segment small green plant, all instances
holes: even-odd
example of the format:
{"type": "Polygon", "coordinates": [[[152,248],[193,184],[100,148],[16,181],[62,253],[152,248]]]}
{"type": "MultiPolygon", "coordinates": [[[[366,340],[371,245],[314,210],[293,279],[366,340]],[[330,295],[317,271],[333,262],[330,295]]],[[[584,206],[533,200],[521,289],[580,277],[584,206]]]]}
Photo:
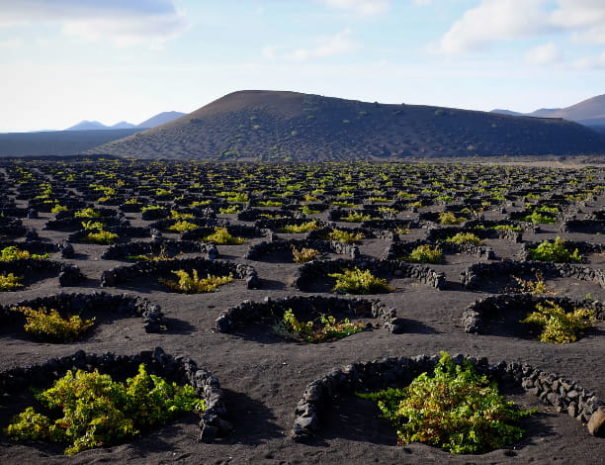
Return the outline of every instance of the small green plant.
{"type": "Polygon", "coordinates": [[[23,277],[14,275],[14,273],[2,273],[0,276],[0,292],[14,291],[23,287],[24,285],[20,283],[23,279],[23,277]]]}
{"type": "Polygon", "coordinates": [[[28,251],[24,250],[20,250],[17,246],[9,246],[2,249],[0,253],[0,261],[10,261],[26,259],[45,259],[49,258],[49,254],[32,254],[28,251]]]}
{"type": "Polygon", "coordinates": [[[268,200],[264,201],[259,201],[258,205],[264,207],[280,207],[284,205],[284,203],[280,201],[268,200]]]}
{"type": "Polygon", "coordinates": [[[16,307],[11,310],[22,313],[26,317],[26,322],[23,327],[24,331],[38,339],[48,342],[70,343],[81,339],[84,334],[95,325],[95,319],[83,319],[78,315],[73,315],[68,318],[64,318],[56,309],[47,309],[43,307],[36,309],[28,307],[16,307]]]}
{"type": "Polygon", "coordinates": [[[86,235],[83,240],[86,242],[94,243],[104,245],[108,245],[113,243],[118,238],[118,234],[107,231],[102,229],[95,232],[91,232],[86,235]]]}
{"type": "Polygon", "coordinates": [[[238,213],[242,210],[241,209],[239,205],[231,205],[231,206],[219,208],[219,212],[223,214],[234,214],[238,213]]]}
{"type": "Polygon", "coordinates": [[[362,232],[357,233],[351,232],[344,230],[334,229],[328,233],[327,238],[328,240],[335,241],[347,244],[351,244],[356,243],[362,240],[365,236],[362,232]]]}
{"type": "Polygon", "coordinates": [[[92,208],[86,208],[77,211],[74,213],[74,217],[79,218],[98,218],[102,215],[101,214],[100,212],[95,210],[92,208]]]}
{"type": "Polygon", "coordinates": [[[299,209],[305,215],[312,215],[319,214],[320,212],[319,210],[315,210],[310,208],[308,205],[305,205],[299,209]]]}
{"type": "Polygon", "coordinates": [[[570,312],[566,312],[562,307],[551,300],[536,304],[536,310],[528,315],[525,319],[521,320],[522,323],[539,325],[542,329],[538,339],[542,342],[562,344],[571,343],[577,341],[586,330],[594,326],[596,319],[596,314],[595,310],[583,308],[577,308],[570,312]]]}
{"type": "Polygon", "coordinates": [[[498,230],[508,230],[512,231],[519,232],[523,231],[523,228],[519,225],[502,224],[500,225],[496,225],[492,227],[491,228],[491,229],[498,230]]]}
{"type": "Polygon", "coordinates": [[[364,330],[365,325],[361,322],[354,323],[347,319],[339,321],[332,315],[321,315],[318,320],[302,322],[298,320],[290,308],[283,315],[282,319],[273,326],[273,331],[278,335],[283,338],[297,341],[315,343],[333,341],[358,333],[364,330]]]}
{"type": "Polygon", "coordinates": [[[176,210],[171,210],[170,213],[170,218],[176,220],[183,220],[192,219],[194,218],[194,214],[190,213],[186,213],[180,212],[176,210]]]}
{"type": "Polygon", "coordinates": [[[51,209],[51,213],[58,213],[62,211],[68,211],[68,207],[59,204],[55,204],[51,209]]]}
{"type": "Polygon", "coordinates": [[[463,217],[456,217],[454,213],[452,212],[443,212],[439,213],[439,223],[443,225],[457,225],[467,220],[463,217]]]}
{"type": "Polygon", "coordinates": [[[372,216],[369,214],[365,214],[361,212],[351,212],[346,216],[344,216],[340,218],[341,221],[352,222],[358,222],[367,221],[372,219],[372,216]]]}
{"type": "Polygon", "coordinates": [[[530,222],[534,224],[552,224],[556,223],[557,219],[551,215],[547,213],[542,213],[537,211],[533,211],[532,213],[527,215],[522,218],[522,221],[530,222]]]}
{"type": "Polygon", "coordinates": [[[447,242],[458,244],[463,244],[482,245],[482,240],[478,236],[473,233],[466,232],[460,232],[451,237],[446,239],[446,243],[447,242]]]}
{"type": "Polygon", "coordinates": [[[214,276],[209,274],[204,278],[200,278],[197,270],[193,269],[191,274],[184,270],[171,271],[178,277],[178,280],[170,280],[160,279],[160,282],[173,291],[187,293],[202,293],[213,292],[220,286],[228,283],[234,280],[233,275],[223,276],[214,276]]]}
{"type": "Polygon", "coordinates": [[[577,248],[570,252],[565,246],[565,242],[558,235],[553,242],[546,240],[542,242],[535,248],[530,250],[529,253],[530,259],[539,261],[554,262],[561,262],[565,263],[572,262],[583,262],[583,257],[577,248]]]}
{"type": "Polygon", "coordinates": [[[392,388],[374,393],[357,393],[359,397],[376,401],[383,416],[396,427],[399,445],[404,445],[413,442],[420,442],[458,454],[473,454],[482,453],[506,446],[522,438],[525,431],[514,423],[523,418],[535,413],[537,410],[521,410],[512,402],[508,402],[499,392],[497,385],[489,381],[486,376],[480,375],[472,363],[466,360],[460,365],[455,364],[449,354],[442,352],[441,358],[435,367],[432,375],[424,373],[415,378],[407,387],[400,389],[392,388]]]}
{"type": "Polygon", "coordinates": [[[319,229],[320,227],[315,220],[312,220],[298,225],[294,224],[290,225],[286,225],[281,228],[280,227],[280,231],[286,233],[304,233],[319,229]]]}
{"type": "Polygon", "coordinates": [[[293,261],[296,263],[306,263],[313,260],[320,258],[320,253],[318,250],[311,248],[304,248],[298,249],[294,248],[292,249],[293,261]]]}
{"type": "Polygon", "coordinates": [[[443,262],[444,258],[442,250],[437,246],[432,246],[429,244],[421,244],[412,250],[408,256],[403,260],[418,263],[425,263],[438,264],[443,262]]]}
{"type": "Polygon", "coordinates": [[[197,224],[183,220],[178,220],[180,221],[177,221],[172,225],[167,228],[170,231],[181,233],[188,231],[190,231],[200,228],[197,224]]]}
{"type": "Polygon", "coordinates": [[[336,278],[336,282],[332,290],[343,293],[354,294],[368,294],[388,292],[395,289],[387,283],[386,279],[376,277],[368,270],[362,270],[357,267],[350,269],[346,269],[339,273],[328,274],[329,277],[336,278]]]}
{"type": "Polygon", "coordinates": [[[115,381],[108,375],[80,370],[68,371],[65,376],[54,382],[52,387],[35,395],[36,399],[54,414],[52,418],[36,412],[33,407],[29,407],[14,417],[4,432],[13,440],[48,441],[69,444],[65,451],[68,456],[88,449],[110,445],[138,435],[156,425],[164,424],[182,413],[192,411],[203,411],[206,407],[204,401],[196,396],[195,389],[190,385],[179,386],[155,375],[148,374],[144,364],[140,364],[137,375],[122,382],[115,381]]]}
{"type": "Polygon", "coordinates": [[[201,240],[204,242],[208,242],[213,243],[219,245],[236,245],[243,244],[246,240],[243,238],[234,236],[229,233],[226,227],[214,227],[214,233],[204,237],[201,240]]]}
{"type": "Polygon", "coordinates": [[[517,288],[512,290],[513,292],[530,294],[535,295],[544,295],[548,294],[551,295],[555,294],[554,290],[553,290],[547,285],[541,272],[537,271],[535,274],[535,280],[530,280],[532,279],[527,280],[514,276],[512,277],[517,284],[517,288]]]}
{"type": "Polygon", "coordinates": [[[142,207],[141,206],[141,211],[162,210],[164,207],[157,205],[147,205],[142,207]]]}

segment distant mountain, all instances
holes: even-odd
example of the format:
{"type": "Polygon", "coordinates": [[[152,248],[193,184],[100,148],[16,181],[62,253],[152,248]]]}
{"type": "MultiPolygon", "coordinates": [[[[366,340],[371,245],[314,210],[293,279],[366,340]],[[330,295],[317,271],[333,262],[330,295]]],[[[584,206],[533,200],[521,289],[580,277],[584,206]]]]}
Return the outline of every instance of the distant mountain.
{"type": "Polygon", "coordinates": [[[109,129],[130,129],[137,128],[137,126],[133,124],[129,123],[125,121],[121,121],[121,122],[115,124],[109,127],[106,128],[109,129]]]}
{"type": "Polygon", "coordinates": [[[181,117],[187,115],[184,113],[173,111],[169,111],[160,113],[140,123],[137,127],[142,128],[152,128],[168,123],[181,117]]]}
{"type": "Polygon", "coordinates": [[[71,127],[67,128],[66,131],[78,131],[99,130],[104,130],[109,129],[107,126],[97,121],[90,121],[84,120],[71,127]]]}
{"type": "Polygon", "coordinates": [[[142,129],[134,129],[80,130],[24,133],[8,133],[0,134],[0,157],[15,156],[64,155],[81,154],[87,150],[102,144],[131,135],[142,129]]]}
{"type": "Polygon", "coordinates": [[[521,116],[524,114],[516,112],[504,109],[495,109],[490,112],[495,113],[512,116],[521,116]]]}
{"type": "Polygon", "coordinates": [[[429,106],[371,103],[292,92],[270,91],[240,91],[225,96],[185,116],[166,124],[92,149],[88,153],[147,158],[308,161],[369,159],[400,160],[412,157],[452,157],[465,156],[605,154],[605,136],[578,124],[558,119],[534,118],[429,106]]]}
{"type": "MultiPolygon", "coordinates": [[[[527,116],[546,118],[562,118],[570,121],[574,121],[589,126],[605,126],[605,94],[593,97],[573,105],[565,108],[553,108],[551,109],[545,108],[537,110],[531,113],[525,114],[527,116]]],[[[506,110],[493,110],[494,113],[501,113],[522,115],[521,113],[517,113],[506,110]]]]}

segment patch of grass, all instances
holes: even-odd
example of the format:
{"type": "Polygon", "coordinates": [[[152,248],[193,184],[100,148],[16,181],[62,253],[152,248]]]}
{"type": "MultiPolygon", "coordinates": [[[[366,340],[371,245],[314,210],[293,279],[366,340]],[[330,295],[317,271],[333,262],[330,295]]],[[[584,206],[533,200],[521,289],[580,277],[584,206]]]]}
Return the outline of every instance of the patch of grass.
{"type": "Polygon", "coordinates": [[[184,270],[171,271],[178,277],[178,280],[172,280],[160,279],[160,282],[166,286],[171,290],[184,293],[202,293],[213,292],[220,286],[228,283],[234,280],[233,275],[223,276],[217,276],[209,275],[204,278],[200,278],[197,270],[194,270],[190,273],[184,270]]]}
{"type": "Polygon", "coordinates": [[[51,388],[36,394],[36,399],[52,412],[52,417],[37,413],[32,406],[14,417],[9,425],[4,431],[13,441],[48,441],[69,444],[65,451],[66,455],[73,455],[84,450],[99,447],[105,447],[138,435],[143,431],[157,425],[165,424],[180,414],[195,410],[202,411],[206,408],[204,401],[196,396],[195,389],[190,385],[179,386],[175,383],[170,383],[158,376],[148,374],[145,366],[141,363],[137,375],[122,382],[115,381],[108,375],[103,375],[98,372],[68,371],[65,376],[55,382],[51,388]]]}
{"type": "Polygon", "coordinates": [[[557,219],[551,215],[547,213],[542,213],[537,211],[533,211],[532,213],[527,215],[522,218],[522,221],[530,222],[534,224],[552,224],[556,223],[557,219]]]}
{"type": "Polygon", "coordinates": [[[89,319],[83,319],[78,315],[73,315],[68,318],[64,318],[56,309],[47,309],[44,307],[38,309],[34,309],[29,307],[16,307],[11,310],[22,313],[26,317],[26,322],[23,328],[25,332],[40,340],[47,342],[69,343],[80,340],[85,333],[95,325],[95,318],[89,319]]]}
{"type": "Polygon", "coordinates": [[[294,248],[292,249],[293,261],[300,264],[308,262],[319,258],[321,253],[317,250],[312,248],[304,248],[298,249],[294,248]]]}
{"type": "Polygon", "coordinates": [[[32,254],[28,251],[24,250],[20,250],[17,246],[9,246],[2,249],[0,253],[0,261],[11,261],[25,259],[45,259],[49,258],[49,254],[32,254]]]}
{"type": "Polygon", "coordinates": [[[286,225],[280,228],[280,232],[289,233],[304,233],[319,229],[320,227],[315,220],[311,220],[313,221],[306,222],[299,225],[286,225]]]}
{"type": "Polygon", "coordinates": [[[491,227],[491,229],[496,230],[508,230],[518,232],[522,232],[523,228],[519,225],[502,224],[500,225],[496,225],[491,227]]]}
{"type": "Polygon", "coordinates": [[[366,237],[362,232],[356,233],[338,229],[334,229],[328,233],[327,238],[328,240],[335,241],[347,244],[357,243],[366,237]]]}
{"type": "Polygon", "coordinates": [[[439,218],[438,220],[440,224],[445,225],[456,225],[462,223],[466,221],[466,218],[462,217],[456,217],[456,215],[452,212],[442,212],[439,214],[439,218]]]}
{"type": "Polygon", "coordinates": [[[14,291],[23,287],[24,285],[20,283],[24,278],[21,276],[17,276],[13,273],[2,273],[0,276],[0,292],[14,291]]]}
{"type": "Polygon", "coordinates": [[[177,221],[172,225],[167,228],[170,231],[181,233],[188,231],[191,231],[199,228],[200,227],[196,224],[185,220],[179,220],[181,221],[177,221]]]}
{"type": "Polygon", "coordinates": [[[315,343],[333,341],[358,333],[364,330],[365,325],[361,322],[353,323],[349,319],[345,319],[338,321],[334,316],[328,315],[321,315],[318,320],[302,322],[298,320],[290,308],[283,315],[282,320],[277,323],[273,326],[273,330],[278,336],[295,341],[315,343]]]}
{"type": "Polygon", "coordinates": [[[91,232],[87,234],[84,238],[84,242],[94,243],[104,245],[108,245],[114,243],[117,238],[119,237],[118,234],[108,231],[104,230],[100,230],[96,232],[91,232]]]}
{"type": "Polygon", "coordinates": [[[444,241],[457,244],[464,244],[481,245],[483,242],[478,236],[473,233],[466,232],[460,232],[444,241]]]}
{"type": "Polygon", "coordinates": [[[552,301],[545,301],[544,304],[540,303],[536,304],[536,310],[528,315],[521,323],[532,324],[536,324],[540,326],[542,330],[539,336],[541,342],[561,344],[571,343],[577,341],[586,330],[594,326],[596,319],[596,314],[595,310],[583,308],[577,308],[570,312],[566,312],[561,306],[552,301]]]}
{"type": "Polygon", "coordinates": [[[229,233],[226,227],[215,227],[213,233],[201,239],[202,242],[207,242],[219,245],[236,245],[243,244],[246,240],[243,238],[234,236],[229,233]]]}
{"type": "Polygon", "coordinates": [[[429,244],[422,244],[412,250],[408,256],[403,260],[417,263],[421,263],[438,264],[443,263],[444,259],[443,253],[441,249],[437,246],[432,246],[429,244]]]}
{"type": "Polygon", "coordinates": [[[357,294],[367,294],[382,293],[394,290],[394,288],[388,284],[387,280],[375,276],[368,270],[362,270],[357,267],[350,269],[346,269],[339,273],[328,274],[329,277],[336,278],[336,282],[332,290],[340,293],[357,294]]]}
{"type": "Polygon", "coordinates": [[[549,262],[560,262],[564,263],[575,262],[583,262],[583,257],[576,248],[570,252],[565,246],[565,242],[558,235],[553,242],[546,240],[541,243],[535,248],[529,251],[529,257],[533,260],[549,262]]]}
{"type": "Polygon", "coordinates": [[[58,213],[62,211],[68,211],[68,207],[59,204],[55,204],[51,209],[51,213],[58,213]]]}
{"type": "Polygon", "coordinates": [[[235,214],[240,212],[242,208],[238,205],[231,205],[231,206],[219,208],[219,212],[223,214],[235,214]]]}
{"type": "Polygon", "coordinates": [[[449,354],[442,352],[442,356],[431,375],[424,373],[415,378],[408,386],[402,389],[392,389],[366,394],[358,393],[359,397],[376,401],[383,416],[395,426],[400,446],[418,441],[457,454],[473,454],[482,453],[507,446],[522,438],[526,431],[513,423],[536,412],[536,410],[521,410],[512,402],[508,402],[499,392],[497,385],[478,373],[472,362],[465,361],[460,365],[455,364],[449,354]]]}
{"type": "Polygon", "coordinates": [[[188,213],[180,212],[176,210],[171,210],[170,213],[170,218],[172,219],[179,220],[183,220],[192,219],[196,216],[192,213],[188,213]]]}
{"type": "Polygon", "coordinates": [[[315,210],[306,205],[305,205],[301,207],[300,210],[304,215],[312,215],[319,214],[320,212],[319,210],[315,210]]]}

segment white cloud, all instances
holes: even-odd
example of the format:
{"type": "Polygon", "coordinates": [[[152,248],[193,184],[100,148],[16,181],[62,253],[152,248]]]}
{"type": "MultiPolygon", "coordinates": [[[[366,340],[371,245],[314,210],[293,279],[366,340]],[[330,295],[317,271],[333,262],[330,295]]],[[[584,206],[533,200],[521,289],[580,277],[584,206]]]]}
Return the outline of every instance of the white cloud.
{"type": "Polygon", "coordinates": [[[334,35],[318,37],[313,46],[306,48],[301,48],[288,51],[281,47],[275,46],[268,46],[262,49],[262,54],[265,58],[273,60],[278,59],[283,59],[300,62],[310,60],[316,58],[322,58],[340,55],[347,53],[353,50],[357,47],[357,43],[352,39],[352,33],[350,29],[346,29],[334,35]]]}
{"type": "Polygon", "coordinates": [[[573,67],[577,69],[583,70],[598,69],[605,69],[605,52],[598,55],[590,57],[585,57],[577,60],[573,62],[573,67]]]}
{"type": "Polygon", "coordinates": [[[183,13],[178,9],[173,0],[131,0],[127,1],[115,0],[50,0],[0,0],[2,15],[0,19],[0,27],[41,23],[58,23],[65,34],[89,40],[108,40],[120,46],[144,43],[156,46],[179,35],[187,28],[187,22],[183,13]]]}
{"type": "Polygon", "coordinates": [[[363,16],[370,16],[385,13],[390,9],[391,0],[319,0],[324,4],[329,7],[337,9],[348,10],[363,16]]]}
{"type": "Polygon", "coordinates": [[[543,65],[555,63],[560,61],[562,57],[561,51],[557,45],[551,42],[534,47],[526,53],[525,58],[527,62],[532,64],[543,65]]]}
{"type": "Polygon", "coordinates": [[[23,45],[23,41],[20,39],[7,39],[9,40],[0,41],[0,49],[5,49],[3,50],[10,49],[15,49],[20,47],[23,45]]]}
{"type": "Polygon", "coordinates": [[[545,17],[541,8],[545,0],[482,0],[477,7],[467,10],[461,18],[455,22],[442,38],[438,47],[441,52],[455,54],[479,49],[493,42],[529,36],[547,29],[545,17]]]}
{"type": "MultiPolygon", "coordinates": [[[[554,32],[567,35],[575,41],[596,44],[605,44],[605,0],[481,0],[477,6],[466,11],[450,28],[439,41],[438,50],[447,54],[457,54],[479,49],[495,42],[536,36],[548,32],[554,32]]],[[[422,2],[426,0],[414,0],[422,2]]]]}

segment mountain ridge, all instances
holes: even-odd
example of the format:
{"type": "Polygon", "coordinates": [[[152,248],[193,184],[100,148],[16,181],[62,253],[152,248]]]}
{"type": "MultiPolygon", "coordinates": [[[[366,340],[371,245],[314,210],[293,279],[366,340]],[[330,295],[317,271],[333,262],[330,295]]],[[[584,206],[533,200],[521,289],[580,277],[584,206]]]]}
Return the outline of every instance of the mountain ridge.
{"type": "Polygon", "coordinates": [[[576,123],[556,119],[503,115],[486,112],[420,105],[404,105],[373,103],[285,91],[248,90],[230,93],[188,114],[161,126],[96,147],[87,152],[144,158],[191,158],[233,160],[275,160],[296,161],[378,159],[400,160],[411,157],[422,157],[524,155],[564,155],[605,154],[605,138],[600,134],[576,123]]]}

